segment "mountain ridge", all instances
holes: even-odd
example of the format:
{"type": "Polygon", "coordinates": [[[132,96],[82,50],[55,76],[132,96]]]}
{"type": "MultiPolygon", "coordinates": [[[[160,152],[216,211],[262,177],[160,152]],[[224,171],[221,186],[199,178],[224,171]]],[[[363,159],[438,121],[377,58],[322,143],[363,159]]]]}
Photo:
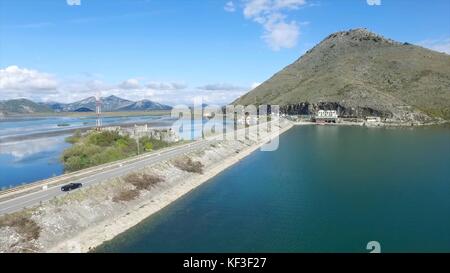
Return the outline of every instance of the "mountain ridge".
{"type": "MultiPolygon", "coordinates": [[[[262,84],[236,100],[232,103],[245,105],[252,104],[277,104],[285,108],[291,105],[310,104],[310,114],[318,109],[318,105],[324,103],[335,104],[350,113],[352,109],[368,109],[400,121],[427,121],[440,118],[450,120],[450,56],[444,53],[440,53],[407,43],[402,43],[386,38],[380,35],[361,28],[347,31],[342,31],[331,34],[294,62],[275,74],[262,84]]],[[[358,116],[362,114],[355,110],[352,114],[358,116]]]]}
{"type": "Polygon", "coordinates": [[[15,99],[4,101],[0,101],[0,113],[5,113],[3,114],[12,113],[19,113],[23,114],[28,113],[34,113],[49,112],[53,111],[47,106],[39,104],[27,99],[22,98],[20,99],[15,99]]]}
{"type": "MultiPolygon", "coordinates": [[[[12,113],[28,114],[33,113],[70,112],[87,112],[96,110],[96,98],[92,96],[72,103],[46,102],[40,102],[38,103],[28,99],[16,99],[0,101],[0,112],[5,114],[12,113]]],[[[128,100],[112,95],[110,96],[100,98],[103,112],[130,111],[140,111],[163,110],[169,110],[173,107],[144,99],[145,100],[135,101],[128,100]]]]}

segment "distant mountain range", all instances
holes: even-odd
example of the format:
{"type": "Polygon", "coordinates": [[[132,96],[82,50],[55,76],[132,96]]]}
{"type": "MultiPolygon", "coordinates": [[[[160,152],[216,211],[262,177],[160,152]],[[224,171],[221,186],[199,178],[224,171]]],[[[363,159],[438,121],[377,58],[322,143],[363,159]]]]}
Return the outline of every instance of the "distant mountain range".
{"type": "MultiPolygon", "coordinates": [[[[37,103],[27,99],[17,99],[4,101],[0,101],[0,112],[7,114],[10,113],[34,113],[57,112],[92,112],[96,110],[96,97],[90,97],[79,101],[71,103],[48,102],[37,103]]],[[[121,97],[113,96],[103,97],[100,99],[101,103],[102,112],[136,111],[167,110],[173,109],[171,106],[166,105],[147,100],[136,101],[136,102],[120,98],[121,97]]]]}
{"type": "Polygon", "coordinates": [[[389,117],[397,120],[404,121],[426,120],[436,118],[450,120],[450,56],[444,53],[440,53],[407,43],[400,43],[371,32],[365,29],[357,29],[330,34],[327,38],[310,50],[300,58],[248,93],[239,98],[233,103],[242,105],[257,104],[277,104],[289,114],[313,114],[319,109],[337,109],[340,114],[351,116],[362,116],[373,115],[389,117]]]}
{"type": "Polygon", "coordinates": [[[29,100],[25,99],[12,99],[14,100],[0,101],[0,113],[8,114],[9,113],[31,113],[50,112],[52,111],[48,106],[39,104],[29,100]]]}

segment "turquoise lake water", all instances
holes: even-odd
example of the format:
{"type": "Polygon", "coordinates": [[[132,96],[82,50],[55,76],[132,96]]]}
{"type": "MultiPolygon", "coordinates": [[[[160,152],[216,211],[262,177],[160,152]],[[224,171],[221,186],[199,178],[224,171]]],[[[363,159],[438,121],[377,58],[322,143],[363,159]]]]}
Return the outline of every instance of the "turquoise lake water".
{"type": "MultiPolygon", "coordinates": [[[[63,150],[71,146],[64,139],[71,135],[63,130],[72,129],[87,128],[95,125],[95,117],[62,117],[21,118],[0,120],[0,189],[3,189],[44,179],[63,174],[64,172],[64,167],[60,160],[63,150]],[[60,135],[44,137],[34,137],[23,140],[5,141],[5,138],[12,137],[28,136],[39,133],[51,133],[60,132],[60,135]],[[60,123],[65,123],[69,126],[57,127],[60,123]]],[[[146,123],[151,127],[173,127],[174,130],[184,123],[174,124],[175,119],[173,119],[168,116],[122,116],[117,117],[103,117],[103,125],[120,124],[146,123]]],[[[201,137],[202,125],[206,121],[196,120],[191,124],[187,124],[183,127],[184,131],[176,131],[180,138],[187,139],[196,139],[201,137]]]]}
{"type": "Polygon", "coordinates": [[[291,129],[280,138],[280,149],[274,152],[256,152],[128,231],[99,247],[96,251],[103,252],[368,252],[365,247],[369,241],[379,241],[382,252],[450,252],[450,128],[395,129],[321,126],[302,126],[291,129]]]}
{"type": "Polygon", "coordinates": [[[6,143],[0,143],[0,188],[7,188],[44,179],[63,174],[64,170],[63,164],[60,161],[60,157],[64,149],[71,146],[64,141],[68,135],[60,136],[6,143]]]}
{"type": "MultiPolygon", "coordinates": [[[[71,135],[63,130],[85,128],[95,125],[95,117],[62,117],[19,118],[0,120],[0,189],[4,189],[23,184],[29,183],[63,174],[64,170],[63,164],[59,161],[64,149],[71,147],[64,139],[71,135]],[[27,136],[39,133],[50,133],[59,131],[61,135],[44,137],[33,137],[25,140],[5,141],[5,138],[12,137],[27,136]],[[60,123],[65,123],[69,126],[57,127],[60,123]]],[[[121,117],[106,117],[102,118],[104,126],[115,124],[147,123],[151,127],[169,127],[173,126],[174,130],[179,127],[170,116],[125,116],[121,117]]],[[[191,124],[185,125],[183,132],[177,132],[181,139],[196,139],[202,137],[202,124],[206,121],[196,120],[191,124]]]]}
{"type": "MultiPolygon", "coordinates": [[[[0,142],[3,137],[20,136],[38,133],[55,132],[70,129],[77,129],[95,127],[96,121],[96,117],[89,116],[83,117],[58,116],[56,117],[41,117],[19,118],[0,119],[0,142]],[[63,124],[66,126],[57,126],[63,124]]],[[[161,116],[120,116],[114,117],[102,117],[102,125],[107,126],[113,124],[127,124],[149,122],[161,119],[161,116]]]]}
{"type": "MultiPolygon", "coordinates": [[[[64,170],[63,164],[59,161],[64,149],[71,147],[64,139],[71,134],[62,133],[61,135],[48,137],[34,137],[26,140],[8,141],[4,141],[4,137],[14,137],[25,136],[40,133],[60,132],[64,130],[71,129],[87,128],[95,125],[95,117],[67,117],[60,116],[56,117],[19,118],[5,119],[0,119],[0,189],[7,188],[44,179],[63,174],[64,170]],[[63,123],[67,125],[60,127],[57,125],[63,123]]],[[[121,117],[103,117],[103,125],[142,123],[146,122],[150,123],[155,122],[171,124],[167,117],[161,116],[125,116],[121,117]]]]}

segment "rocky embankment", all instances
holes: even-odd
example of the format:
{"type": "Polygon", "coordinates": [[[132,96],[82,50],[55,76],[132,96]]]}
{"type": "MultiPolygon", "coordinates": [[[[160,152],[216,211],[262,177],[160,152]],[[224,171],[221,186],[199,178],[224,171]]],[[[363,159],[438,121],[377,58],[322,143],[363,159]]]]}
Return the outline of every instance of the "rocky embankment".
{"type": "MultiPolygon", "coordinates": [[[[91,186],[51,200],[29,209],[0,217],[0,252],[86,252],[130,228],[175,200],[216,175],[260,147],[265,142],[246,139],[239,140],[224,140],[214,141],[207,149],[190,153],[167,161],[160,162],[126,175],[91,186]]],[[[293,125],[287,122],[281,122],[280,133],[288,129],[293,125]]],[[[277,136],[277,132],[261,133],[261,138],[277,136]]]]}
{"type": "Polygon", "coordinates": [[[316,103],[303,102],[299,103],[280,106],[280,112],[289,115],[308,115],[315,116],[319,110],[336,110],[339,116],[345,118],[353,118],[364,119],[369,116],[374,116],[379,117],[386,122],[399,125],[422,124],[431,124],[443,122],[445,120],[436,117],[432,118],[426,114],[406,105],[398,105],[387,108],[383,106],[375,107],[355,106],[340,102],[322,102],[316,103]]]}

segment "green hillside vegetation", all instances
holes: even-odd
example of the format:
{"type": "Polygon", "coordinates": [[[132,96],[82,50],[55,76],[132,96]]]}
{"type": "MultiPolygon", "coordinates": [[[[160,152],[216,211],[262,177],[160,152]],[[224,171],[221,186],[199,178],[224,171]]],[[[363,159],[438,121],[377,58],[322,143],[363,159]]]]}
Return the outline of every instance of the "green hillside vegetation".
{"type": "Polygon", "coordinates": [[[29,100],[25,99],[13,99],[15,100],[0,101],[0,112],[9,113],[43,113],[52,112],[52,109],[44,105],[38,104],[29,100]]]}
{"type": "MultiPolygon", "coordinates": [[[[137,141],[127,136],[122,136],[116,132],[110,132],[106,131],[102,132],[96,132],[96,131],[83,135],[78,131],[72,136],[67,138],[66,141],[74,145],[64,151],[61,160],[64,165],[65,172],[71,172],[123,159],[137,155],[138,150],[137,141]]],[[[170,143],[147,137],[139,138],[139,149],[140,153],[149,152],[170,146],[170,143]]]]}
{"type": "Polygon", "coordinates": [[[334,33],[305,54],[299,59],[250,92],[233,103],[242,105],[257,104],[268,104],[289,105],[304,102],[314,103],[323,102],[336,102],[346,107],[368,107],[384,111],[389,111],[396,115],[404,115],[405,108],[424,113],[432,117],[439,117],[450,120],[450,56],[444,53],[440,53],[407,43],[399,43],[363,29],[334,33]]]}

